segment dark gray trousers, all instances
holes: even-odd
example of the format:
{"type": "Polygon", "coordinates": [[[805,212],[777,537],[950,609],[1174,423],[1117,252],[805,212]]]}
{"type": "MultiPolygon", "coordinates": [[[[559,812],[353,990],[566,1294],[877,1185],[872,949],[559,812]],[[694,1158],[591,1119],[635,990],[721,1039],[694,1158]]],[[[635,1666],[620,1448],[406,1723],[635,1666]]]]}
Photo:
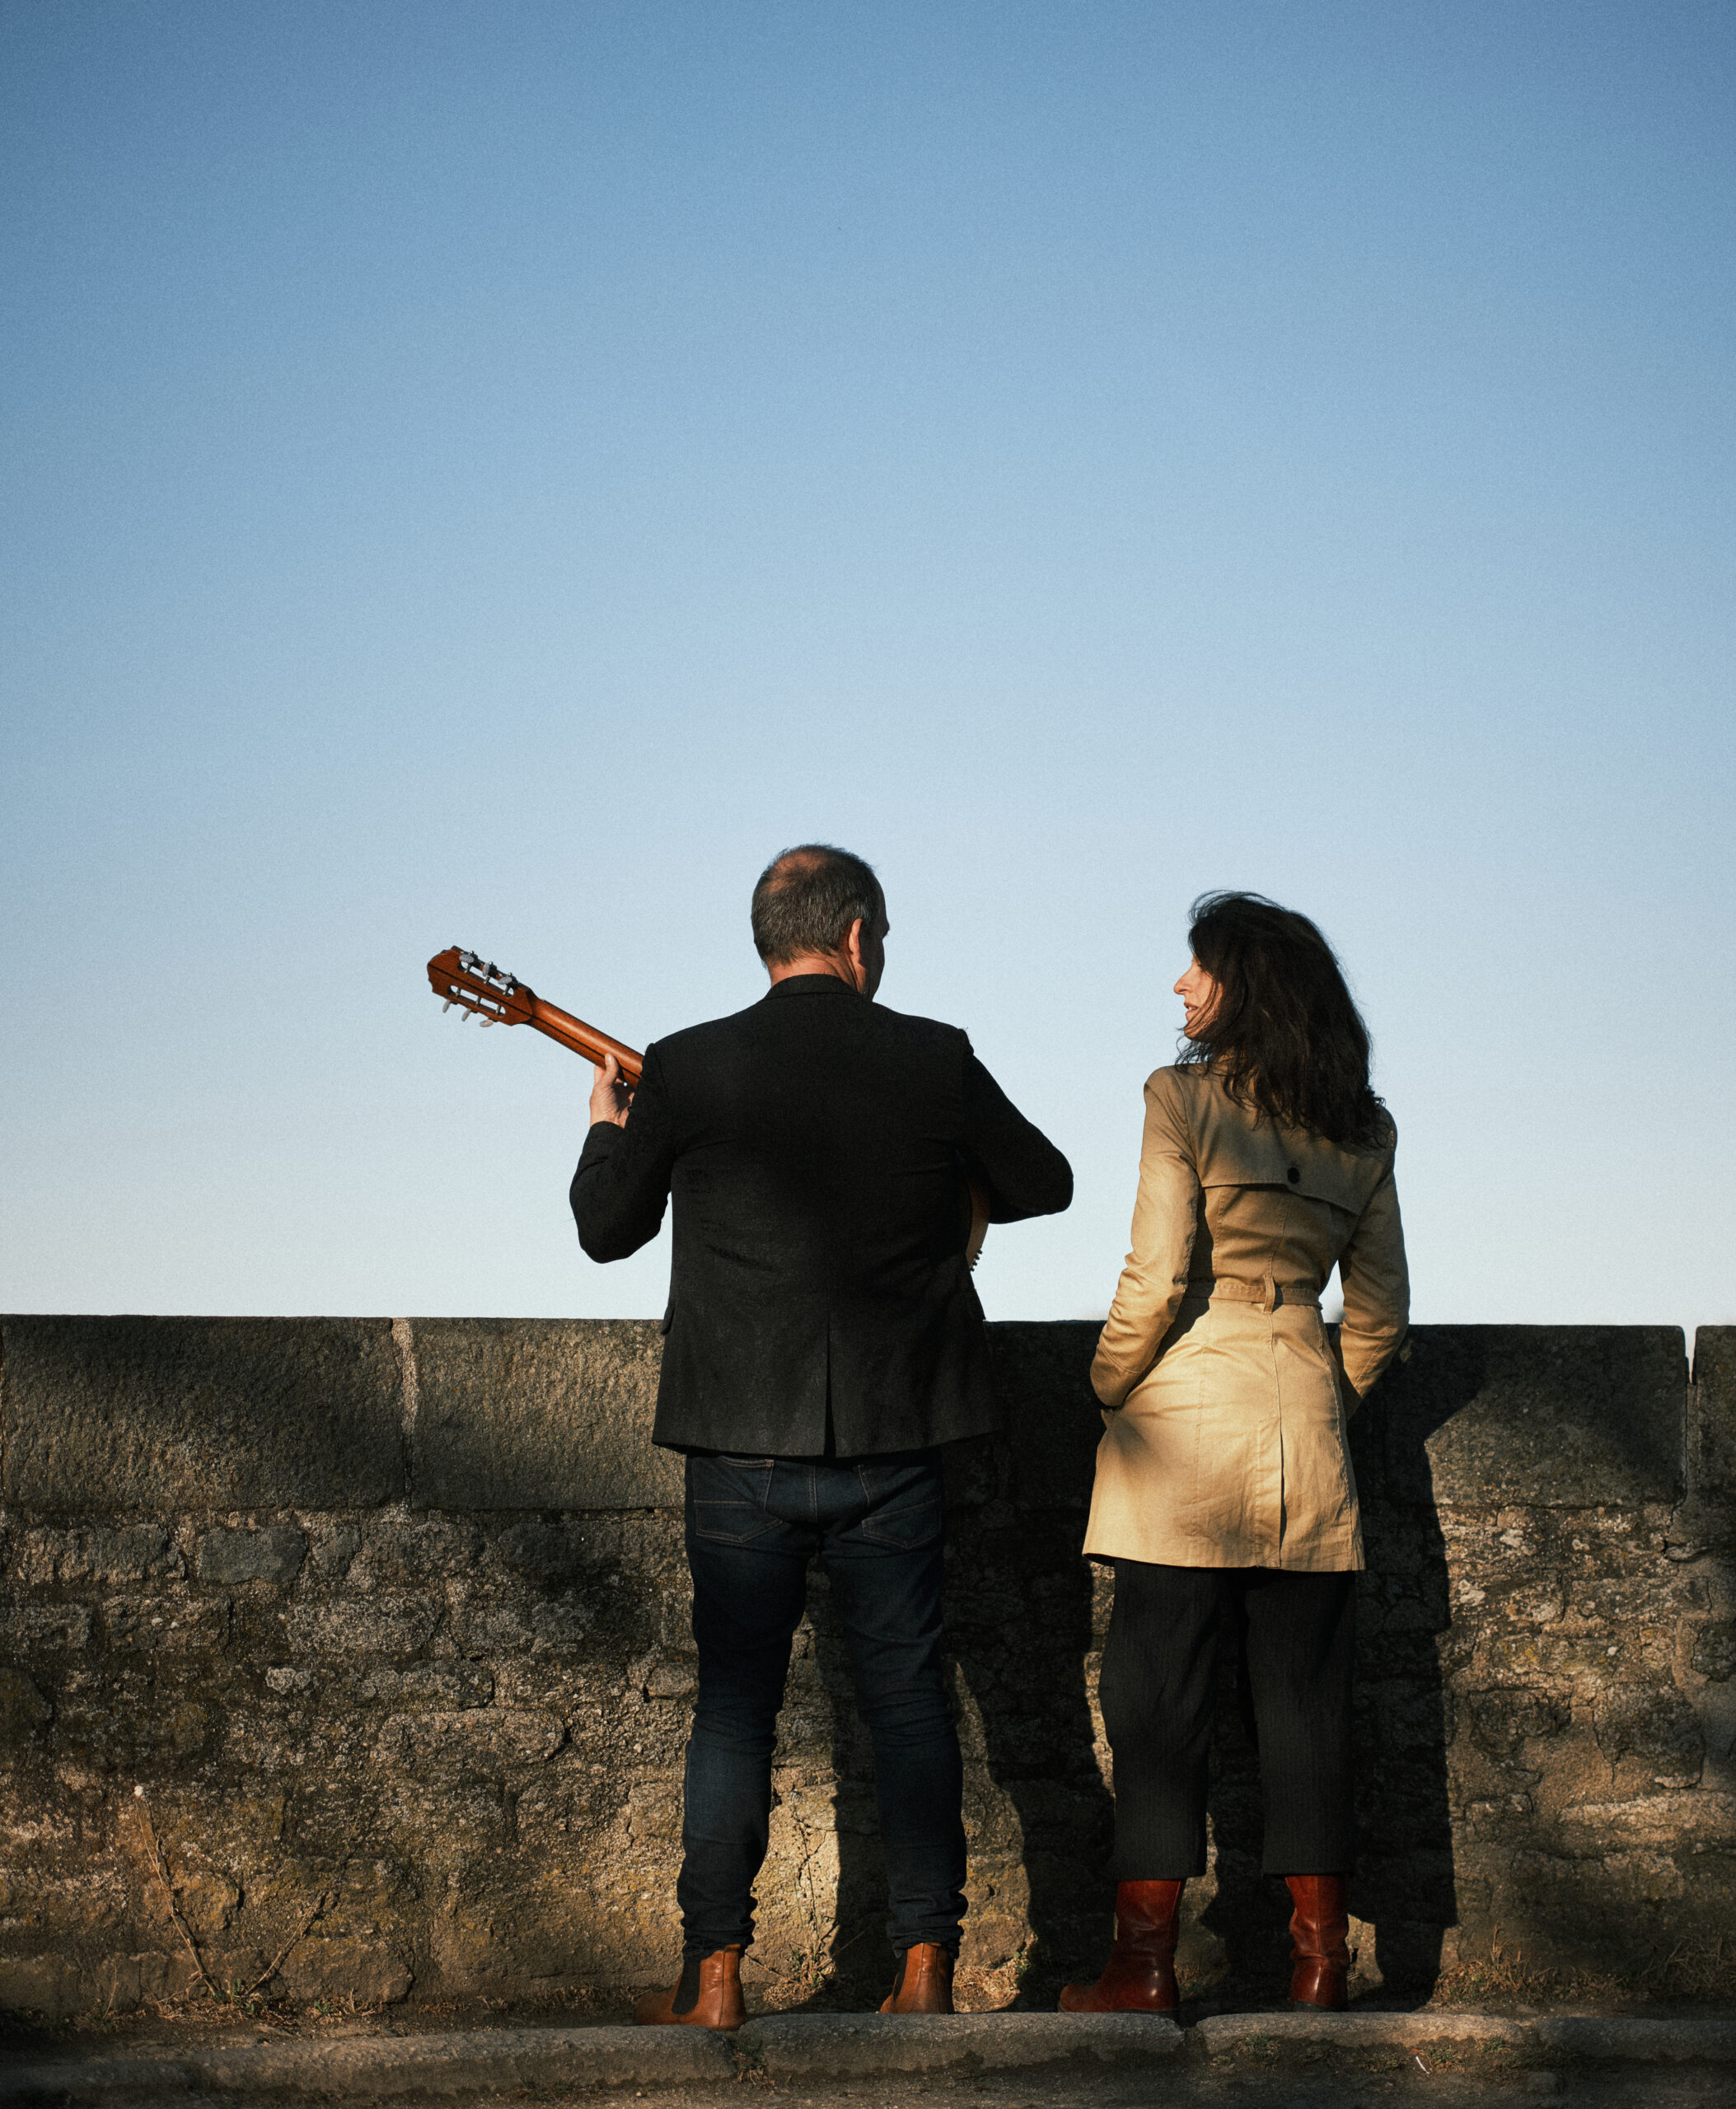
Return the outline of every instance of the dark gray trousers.
{"type": "Polygon", "coordinates": [[[1100,1700],[1114,1758],[1116,1835],[1111,1872],[1117,1881],[1185,1878],[1206,1872],[1208,1765],[1219,1659],[1241,1640],[1260,1759],[1266,1816],[1263,1870],[1269,1874],[1348,1873],[1355,1863],[1355,1836],[1350,1749],[1355,1634],[1355,1574],[1172,1567],[1117,1559],[1113,1613],[1101,1673],[1100,1700]]]}

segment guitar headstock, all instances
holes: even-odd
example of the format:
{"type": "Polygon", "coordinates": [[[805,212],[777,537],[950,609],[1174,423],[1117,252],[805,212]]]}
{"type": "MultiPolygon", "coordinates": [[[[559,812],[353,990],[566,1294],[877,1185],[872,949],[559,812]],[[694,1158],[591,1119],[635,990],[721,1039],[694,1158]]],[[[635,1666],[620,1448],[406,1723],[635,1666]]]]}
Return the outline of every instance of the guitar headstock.
{"type": "Polygon", "coordinates": [[[491,962],[484,961],[480,956],[453,946],[434,956],[427,965],[432,989],[449,1007],[454,1003],[483,1017],[484,1024],[530,1022],[533,1016],[534,992],[491,962]]]}

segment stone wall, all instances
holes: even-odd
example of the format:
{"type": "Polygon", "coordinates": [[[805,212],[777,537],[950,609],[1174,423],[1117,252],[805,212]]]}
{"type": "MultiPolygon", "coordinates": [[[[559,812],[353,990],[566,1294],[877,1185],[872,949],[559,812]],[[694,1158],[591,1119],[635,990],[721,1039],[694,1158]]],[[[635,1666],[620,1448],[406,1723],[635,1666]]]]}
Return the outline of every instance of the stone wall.
{"type": "MultiPolygon", "coordinates": [[[[652,1980],[672,1961],[681,1764],[693,1676],[681,1548],[680,1466],[647,1440],[660,1340],[650,1323],[20,1318],[4,1319],[0,1528],[0,2004],[58,2013],[179,1994],[196,1983],[189,1936],[211,1980],[306,1998],[526,1997],[652,1980]]],[[[1736,1916],[1736,1329],[1700,1331],[1692,1387],[1680,1333],[1662,1328],[1425,1328],[1353,1430],[1372,1563],[1361,1600],[1361,1975],[1417,1985],[1501,1942],[1536,1961],[1634,1969],[1712,1948],[1736,1916]]],[[[1004,1999],[1100,1956],[1107,1933],[1108,1762],[1093,1699],[1108,1587],[1078,1555],[1097,1426],[1085,1378],[1093,1326],[1022,1323],[990,1329],[1012,1435],[952,1452],[950,1615],[973,1867],[966,1961],[977,1999],[1004,1999]]],[[[822,1576],[816,1574],[789,1685],[753,1983],[774,1999],[886,1976],[872,1777],[822,1576]]],[[[1185,1958],[1195,1982],[1273,1970],[1286,1906],[1260,1876],[1254,1762],[1227,1684],[1220,1721],[1212,1876],[1192,1887],[1185,1958]]]]}

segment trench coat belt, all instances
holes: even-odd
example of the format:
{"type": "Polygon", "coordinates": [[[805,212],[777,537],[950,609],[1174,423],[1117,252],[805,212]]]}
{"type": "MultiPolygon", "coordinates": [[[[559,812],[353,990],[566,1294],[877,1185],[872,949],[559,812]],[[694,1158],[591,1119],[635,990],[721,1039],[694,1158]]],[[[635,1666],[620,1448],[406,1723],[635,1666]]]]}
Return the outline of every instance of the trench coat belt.
{"type": "Polygon", "coordinates": [[[1185,1300],[1188,1302],[1244,1302],[1260,1305],[1269,1312],[1285,1304],[1320,1307],[1320,1289],[1308,1281],[1278,1282],[1269,1277],[1258,1281],[1217,1276],[1187,1278],[1185,1300]]]}

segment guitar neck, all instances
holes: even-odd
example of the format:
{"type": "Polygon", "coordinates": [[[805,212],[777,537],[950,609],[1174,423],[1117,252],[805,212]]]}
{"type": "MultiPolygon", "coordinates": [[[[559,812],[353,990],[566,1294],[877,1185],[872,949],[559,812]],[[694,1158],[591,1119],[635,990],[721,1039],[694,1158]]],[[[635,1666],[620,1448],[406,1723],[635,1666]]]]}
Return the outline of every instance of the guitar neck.
{"type": "Polygon", "coordinates": [[[599,1064],[611,1053],[615,1057],[627,1083],[636,1086],[643,1069],[643,1054],[544,999],[531,996],[531,1015],[526,1022],[558,1043],[599,1064]]]}

